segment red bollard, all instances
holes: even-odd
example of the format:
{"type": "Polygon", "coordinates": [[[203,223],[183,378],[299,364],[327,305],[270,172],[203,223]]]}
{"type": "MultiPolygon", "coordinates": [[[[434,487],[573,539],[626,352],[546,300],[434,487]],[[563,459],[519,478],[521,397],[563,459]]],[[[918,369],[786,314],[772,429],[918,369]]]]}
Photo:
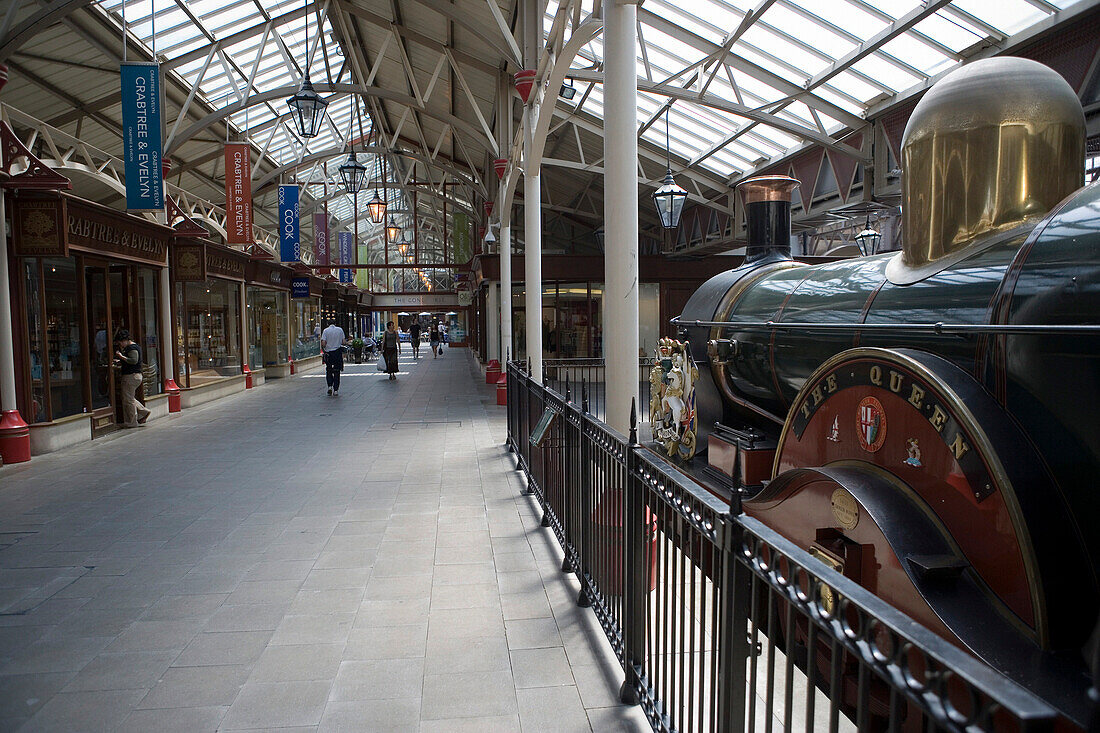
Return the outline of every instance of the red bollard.
{"type": "Polygon", "coordinates": [[[491,362],[486,370],[485,381],[486,384],[496,384],[498,381],[501,374],[499,366],[494,367],[491,362]]]}
{"type": "Polygon", "coordinates": [[[293,359],[288,357],[288,362],[290,366],[290,372],[291,376],[296,374],[296,370],[295,363],[293,359]]]}
{"type": "Polygon", "coordinates": [[[506,374],[501,373],[498,381],[497,382],[497,392],[496,405],[507,405],[507,393],[506,374]]]}
{"type": "Polygon", "coordinates": [[[0,455],[4,464],[16,463],[29,461],[31,457],[29,435],[29,428],[17,410],[6,410],[0,416],[0,455]]]}
{"type": "Polygon", "coordinates": [[[168,396],[168,409],[169,413],[177,413],[182,410],[180,389],[172,378],[165,379],[165,391],[168,396]]]}
{"type": "Polygon", "coordinates": [[[253,376],[249,367],[246,363],[242,365],[242,372],[245,377],[245,383],[246,389],[253,389],[253,376]]]}

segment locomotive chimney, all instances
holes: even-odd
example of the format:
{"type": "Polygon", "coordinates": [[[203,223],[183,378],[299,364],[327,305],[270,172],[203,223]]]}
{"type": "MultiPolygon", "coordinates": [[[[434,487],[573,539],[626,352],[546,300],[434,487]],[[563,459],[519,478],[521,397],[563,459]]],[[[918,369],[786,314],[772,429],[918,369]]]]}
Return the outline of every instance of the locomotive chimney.
{"type": "Polygon", "coordinates": [[[1041,64],[1024,58],[1004,57],[974,61],[948,74],[925,94],[913,110],[904,132],[901,153],[903,206],[903,250],[888,263],[886,275],[894,284],[908,284],[931,276],[969,255],[976,248],[996,240],[995,235],[1037,220],[1084,183],[1085,119],[1078,96],[1060,74],[1041,64]]]}
{"type": "Polygon", "coordinates": [[[745,206],[745,216],[748,242],[746,248],[745,262],[750,263],[769,257],[777,259],[791,259],[791,193],[800,184],[796,179],[780,175],[750,177],[735,186],[740,193],[745,206]]]}

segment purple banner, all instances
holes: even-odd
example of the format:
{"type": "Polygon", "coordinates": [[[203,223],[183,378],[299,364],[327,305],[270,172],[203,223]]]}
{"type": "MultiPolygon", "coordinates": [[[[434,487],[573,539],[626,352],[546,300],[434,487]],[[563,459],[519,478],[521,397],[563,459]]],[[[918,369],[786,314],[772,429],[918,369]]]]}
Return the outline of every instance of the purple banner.
{"type": "MultiPolygon", "coordinates": [[[[350,232],[341,232],[338,234],[339,250],[339,263],[343,265],[354,264],[355,255],[353,247],[353,234],[350,232]]],[[[349,268],[340,268],[339,277],[340,282],[352,283],[354,271],[349,268]]]]}
{"type": "MultiPolygon", "coordinates": [[[[314,235],[315,247],[314,251],[315,257],[315,264],[322,265],[328,265],[331,263],[330,254],[329,237],[328,218],[324,212],[313,214],[314,235]]],[[[330,270],[321,270],[317,273],[321,275],[330,274],[330,270]]]]}

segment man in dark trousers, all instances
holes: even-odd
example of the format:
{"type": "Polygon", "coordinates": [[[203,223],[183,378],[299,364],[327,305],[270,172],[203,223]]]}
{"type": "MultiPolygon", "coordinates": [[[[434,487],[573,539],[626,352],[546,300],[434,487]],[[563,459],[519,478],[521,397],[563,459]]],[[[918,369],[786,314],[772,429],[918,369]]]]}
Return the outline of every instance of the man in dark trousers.
{"type": "Polygon", "coordinates": [[[418,360],[421,334],[421,327],[419,321],[414,320],[410,325],[408,329],[414,358],[418,360]]]}
{"type": "Polygon", "coordinates": [[[121,329],[114,335],[116,364],[119,370],[121,385],[124,420],[123,428],[135,428],[146,423],[151,412],[137,399],[137,390],[141,388],[143,383],[141,351],[139,346],[131,340],[129,331],[121,329]]]}
{"type": "Polygon", "coordinates": [[[320,343],[323,354],[323,360],[326,366],[326,380],[328,387],[328,395],[337,396],[340,385],[340,377],[343,367],[343,347],[348,341],[344,330],[332,320],[320,335],[320,343]]]}

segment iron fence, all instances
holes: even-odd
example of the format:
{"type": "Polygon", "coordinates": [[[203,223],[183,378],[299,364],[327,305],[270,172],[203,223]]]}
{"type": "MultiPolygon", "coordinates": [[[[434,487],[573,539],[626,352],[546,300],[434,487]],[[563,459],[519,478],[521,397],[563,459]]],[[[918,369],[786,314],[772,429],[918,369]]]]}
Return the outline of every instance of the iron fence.
{"type": "Polygon", "coordinates": [[[571,379],[560,392],[532,378],[518,361],[507,364],[508,441],[543,512],[543,525],[552,529],[564,550],[563,572],[576,572],[580,581],[579,605],[592,607],[623,668],[622,700],[640,703],[655,731],[887,730],[1010,731],[1050,730],[1057,715],[1048,704],[946,641],[743,512],[737,496],[729,506],[685,478],[674,466],[638,444],[634,417],[630,436],[622,435],[591,414],[587,388],[574,395],[571,379]]]}
{"type": "MultiPolygon", "coordinates": [[[[590,413],[602,419],[605,415],[605,364],[603,359],[572,358],[568,359],[543,359],[544,382],[559,394],[564,394],[568,384],[577,391],[582,383],[586,385],[590,413]]],[[[656,361],[652,356],[639,358],[639,393],[641,397],[641,404],[648,405],[651,390],[650,373],[656,361]]],[[[642,421],[648,421],[648,412],[643,410],[642,421]]]]}

